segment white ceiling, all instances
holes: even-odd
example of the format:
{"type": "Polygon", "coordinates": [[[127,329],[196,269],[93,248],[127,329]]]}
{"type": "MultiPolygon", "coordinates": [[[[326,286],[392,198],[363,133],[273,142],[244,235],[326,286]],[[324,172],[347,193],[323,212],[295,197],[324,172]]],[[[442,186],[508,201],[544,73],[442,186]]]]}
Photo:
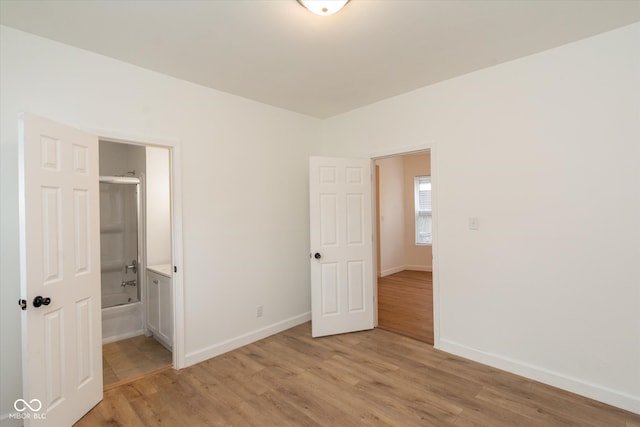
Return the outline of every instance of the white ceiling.
{"type": "Polygon", "coordinates": [[[314,16],[293,0],[128,0],[50,0],[28,1],[0,0],[0,20],[2,24],[216,89],[315,117],[325,118],[430,84],[640,21],[640,0],[353,0],[338,14],[328,17],[314,16]]]}

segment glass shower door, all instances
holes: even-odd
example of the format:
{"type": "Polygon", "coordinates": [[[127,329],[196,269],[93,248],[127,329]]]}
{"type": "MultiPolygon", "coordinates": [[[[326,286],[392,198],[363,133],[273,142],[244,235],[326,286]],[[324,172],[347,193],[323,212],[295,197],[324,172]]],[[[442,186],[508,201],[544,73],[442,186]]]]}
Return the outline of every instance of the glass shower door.
{"type": "Polygon", "coordinates": [[[102,292],[102,308],[104,308],[136,302],[140,300],[138,262],[139,202],[139,180],[135,178],[126,178],[110,177],[112,182],[104,182],[105,177],[101,177],[100,190],[101,268],[102,292]]]}

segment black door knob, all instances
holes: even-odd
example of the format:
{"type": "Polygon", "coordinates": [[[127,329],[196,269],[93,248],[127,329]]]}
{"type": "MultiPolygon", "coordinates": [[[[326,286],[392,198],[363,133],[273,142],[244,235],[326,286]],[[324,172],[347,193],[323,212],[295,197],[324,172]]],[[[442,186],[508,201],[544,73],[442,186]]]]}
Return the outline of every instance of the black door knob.
{"type": "Polygon", "coordinates": [[[322,257],[320,253],[315,253],[314,258],[317,259],[321,259],[321,257],[322,257]]]}
{"type": "Polygon", "coordinates": [[[33,301],[33,306],[35,307],[39,307],[42,305],[49,305],[51,301],[51,299],[47,297],[37,296],[36,296],[33,301]]]}

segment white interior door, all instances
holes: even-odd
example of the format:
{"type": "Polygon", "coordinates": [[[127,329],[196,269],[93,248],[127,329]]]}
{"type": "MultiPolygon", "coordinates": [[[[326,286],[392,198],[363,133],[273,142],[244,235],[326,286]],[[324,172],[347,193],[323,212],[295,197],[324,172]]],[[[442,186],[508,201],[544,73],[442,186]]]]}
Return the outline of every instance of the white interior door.
{"type": "Polygon", "coordinates": [[[20,249],[21,293],[26,306],[22,314],[23,397],[34,410],[24,413],[26,425],[46,425],[55,426],[72,425],[102,399],[102,363],[101,340],[98,137],[26,113],[22,118],[20,129],[20,249]]]}
{"type": "Polygon", "coordinates": [[[373,293],[371,176],[369,159],[354,159],[310,157],[310,216],[312,324],[313,337],[370,329],[374,327],[374,297],[373,293]]]}

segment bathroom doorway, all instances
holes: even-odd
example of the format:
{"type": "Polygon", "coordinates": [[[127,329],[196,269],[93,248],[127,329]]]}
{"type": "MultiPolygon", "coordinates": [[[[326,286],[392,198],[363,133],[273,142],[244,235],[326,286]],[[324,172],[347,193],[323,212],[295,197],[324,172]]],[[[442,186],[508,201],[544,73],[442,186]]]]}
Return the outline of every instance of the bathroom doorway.
{"type": "Polygon", "coordinates": [[[173,285],[171,198],[171,151],[167,148],[100,140],[99,154],[100,164],[100,224],[103,358],[103,380],[105,389],[117,386],[149,373],[171,367],[173,344],[173,285]]]}

